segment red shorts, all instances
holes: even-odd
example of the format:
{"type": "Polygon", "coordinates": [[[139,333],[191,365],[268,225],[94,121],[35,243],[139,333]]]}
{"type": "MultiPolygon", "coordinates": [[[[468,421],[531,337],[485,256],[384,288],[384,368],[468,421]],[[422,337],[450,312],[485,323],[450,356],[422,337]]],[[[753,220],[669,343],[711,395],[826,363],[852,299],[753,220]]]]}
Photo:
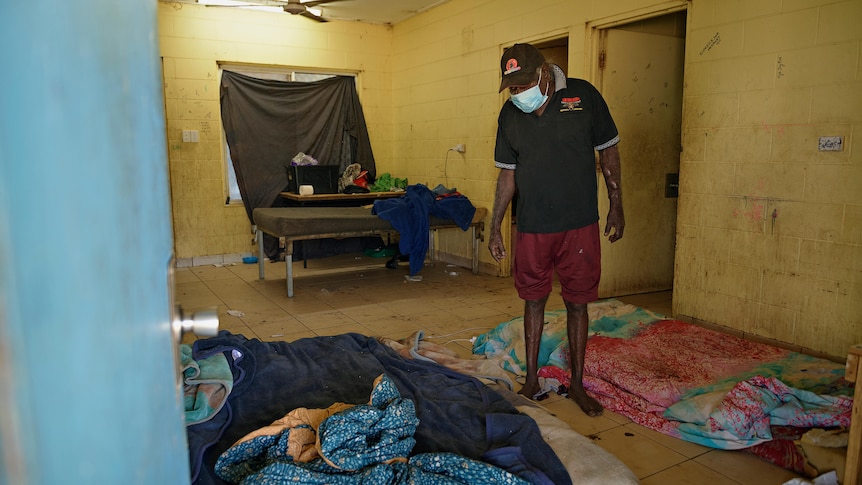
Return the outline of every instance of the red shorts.
{"type": "Polygon", "coordinates": [[[598,300],[598,289],[601,271],[601,253],[598,223],[585,227],[558,233],[518,233],[514,261],[514,282],[519,295],[523,300],[537,300],[548,296],[552,290],[553,276],[555,269],[561,285],[561,293],[564,300],[572,303],[583,304],[598,300]]]}

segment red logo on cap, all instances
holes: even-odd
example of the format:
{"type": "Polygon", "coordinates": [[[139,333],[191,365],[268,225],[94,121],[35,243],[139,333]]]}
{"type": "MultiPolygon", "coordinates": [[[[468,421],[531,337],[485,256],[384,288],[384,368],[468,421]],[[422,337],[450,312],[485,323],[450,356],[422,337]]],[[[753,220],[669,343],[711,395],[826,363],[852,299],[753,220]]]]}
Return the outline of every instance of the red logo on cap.
{"type": "Polygon", "coordinates": [[[514,58],[510,58],[506,63],[506,69],[503,75],[507,75],[520,70],[521,69],[519,65],[518,66],[518,61],[514,58]]]}

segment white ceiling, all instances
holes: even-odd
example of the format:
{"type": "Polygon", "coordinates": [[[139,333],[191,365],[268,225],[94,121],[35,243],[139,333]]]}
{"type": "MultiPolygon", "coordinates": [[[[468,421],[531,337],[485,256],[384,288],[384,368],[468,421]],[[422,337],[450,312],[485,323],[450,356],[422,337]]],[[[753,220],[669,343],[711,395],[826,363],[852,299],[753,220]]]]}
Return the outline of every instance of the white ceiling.
{"type": "MultiPolygon", "coordinates": [[[[338,0],[331,3],[318,4],[315,8],[322,9],[322,16],[328,20],[358,21],[376,24],[388,24],[393,25],[437,5],[444,3],[449,0],[338,0]]],[[[247,3],[272,6],[284,4],[287,0],[247,0],[247,3]]],[[[165,3],[197,3],[197,0],[159,0],[165,3]]],[[[309,18],[310,23],[315,21],[309,18]]]]}
{"type": "Polygon", "coordinates": [[[342,0],[332,3],[320,5],[316,8],[322,9],[324,18],[331,20],[335,19],[342,20],[352,20],[378,24],[395,24],[446,1],[447,0],[342,0]]]}

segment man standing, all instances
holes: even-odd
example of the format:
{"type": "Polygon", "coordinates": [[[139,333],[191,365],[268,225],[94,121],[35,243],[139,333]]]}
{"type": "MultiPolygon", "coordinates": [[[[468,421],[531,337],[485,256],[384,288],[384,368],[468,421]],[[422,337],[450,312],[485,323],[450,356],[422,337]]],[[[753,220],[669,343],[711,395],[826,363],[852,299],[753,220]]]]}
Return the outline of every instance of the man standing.
{"type": "Polygon", "coordinates": [[[567,78],[558,66],[546,63],[543,55],[531,44],[516,44],[504,52],[501,61],[502,80],[499,91],[509,88],[510,97],[499,113],[494,165],[501,169],[497,183],[489,246],[492,257],[499,262],[507,256],[500,229],[505,210],[517,192],[517,241],[514,259],[514,282],[520,297],[525,300],[524,319],[527,365],[526,381],[520,392],[531,399],[538,392],[537,363],[546,302],[552,288],[554,271],[558,276],[567,311],[567,328],[572,376],[569,395],[589,416],[601,415],[602,405],[587,394],[583,386],[584,359],[588,333],[587,303],[597,299],[601,268],[595,151],[599,152],[599,162],[608,191],[610,203],[604,234],[612,243],[621,238],[625,224],[621,196],[619,141],[618,132],[604,100],[595,87],[585,80],[567,78]]]}

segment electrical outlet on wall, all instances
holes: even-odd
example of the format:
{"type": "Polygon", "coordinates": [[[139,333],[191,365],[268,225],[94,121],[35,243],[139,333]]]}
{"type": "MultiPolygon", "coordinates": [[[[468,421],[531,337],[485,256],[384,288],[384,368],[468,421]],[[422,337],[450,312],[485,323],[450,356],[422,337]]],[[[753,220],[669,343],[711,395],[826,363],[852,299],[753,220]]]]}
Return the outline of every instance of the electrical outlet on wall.
{"type": "Polygon", "coordinates": [[[196,130],[182,130],[182,141],[186,143],[195,143],[199,142],[199,132],[196,130]]]}
{"type": "Polygon", "coordinates": [[[458,144],[456,145],[449,150],[452,150],[461,153],[465,153],[466,149],[464,144],[458,144]]]}
{"type": "Polygon", "coordinates": [[[818,146],[819,151],[843,151],[843,136],[823,136],[819,137],[818,146]]]}

